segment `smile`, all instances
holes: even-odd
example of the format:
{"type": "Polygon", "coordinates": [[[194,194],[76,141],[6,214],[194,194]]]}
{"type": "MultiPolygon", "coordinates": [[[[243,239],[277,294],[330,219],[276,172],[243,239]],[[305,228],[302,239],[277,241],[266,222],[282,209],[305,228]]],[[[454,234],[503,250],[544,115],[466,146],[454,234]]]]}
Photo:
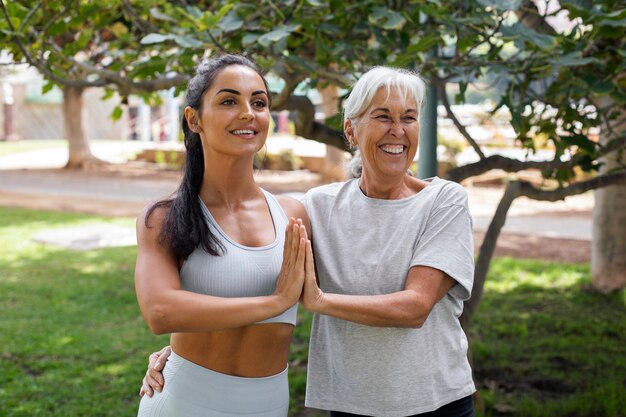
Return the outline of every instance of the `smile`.
{"type": "Polygon", "coordinates": [[[404,150],[406,147],[403,145],[391,145],[387,144],[389,145],[382,145],[379,147],[383,152],[391,154],[401,154],[404,150]]]}
{"type": "Polygon", "coordinates": [[[257,133],[256,131],[243,129],[241,130],[235,130],[230,133],[232,133],[236,135],[253,135],[257,133]]]}

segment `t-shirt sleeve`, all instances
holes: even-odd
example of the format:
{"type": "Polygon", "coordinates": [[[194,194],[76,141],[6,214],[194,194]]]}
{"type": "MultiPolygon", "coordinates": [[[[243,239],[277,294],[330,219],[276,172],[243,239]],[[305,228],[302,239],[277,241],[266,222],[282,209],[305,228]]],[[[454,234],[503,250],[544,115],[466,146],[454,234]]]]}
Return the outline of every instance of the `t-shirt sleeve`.
{"type": "Polygon", "coordinates": [[[463,204],[450,204],[439,208],[432,212],[427,222],[425,230],[418,240],[410,266],[428,266],[442,271],[455,280],[456,284],[449,290],[449,294],[461,300],[466,300],[470,297],[473,283],[474,265],[472,222],[467,206],[463,204]]]}

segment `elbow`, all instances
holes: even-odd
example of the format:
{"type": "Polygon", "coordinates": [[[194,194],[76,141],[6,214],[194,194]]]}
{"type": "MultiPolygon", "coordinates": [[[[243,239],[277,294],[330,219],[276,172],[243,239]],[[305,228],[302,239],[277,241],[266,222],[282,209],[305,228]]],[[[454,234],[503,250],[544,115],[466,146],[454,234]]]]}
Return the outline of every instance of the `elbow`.
{"type": "Polygon", "coordinates": [[[168,319],[169,315],[165,307],[157,304],[149,308],[149,310],[144,315],[145,320],[149,328],[153,334],[158,335],[166,334],[167,333],[171,333],[170,328],[171,327],[168,319]]]}
{"type": "Polygon", "coordinates": [[[405,321],[405,327],[414,329],[418,329],[422,327],[426,321],[427,316],[414,314],[410,316],[412,317],[407,317],[405,321]]]}

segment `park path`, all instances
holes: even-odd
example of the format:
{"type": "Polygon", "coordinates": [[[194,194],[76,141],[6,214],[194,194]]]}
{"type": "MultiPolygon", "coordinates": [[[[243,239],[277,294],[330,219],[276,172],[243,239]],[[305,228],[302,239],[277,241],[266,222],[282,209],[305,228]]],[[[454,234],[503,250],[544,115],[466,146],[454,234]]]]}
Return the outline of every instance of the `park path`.
{"type": "MultiPolygon", "coordinates": [[[[148,202],[167,196],[174,190],[181,176],[178,172],[158,170],[145,165],[130,163],[79,172],[60,169],[68,155],[61,150],[51,151],[24,152],[0,157],[0,205],[84,212],[105,215],[135,217],[148,202]]],[[[591,214],[594,203],[592,192],[577,196],[569,197],[564,201],[551,203],[519,198],[513,203],[503,230],[503,235],[534,240],[540,244],[548,239],[567,243],[567,247],[584,254],[591,239],[591,214]]],[[[319,183],[319,176],[305,171],[287,172],[266,171],[257,174],[257,180],[266,189],[275,193],[288,193],[297,198],[311,187],[319,183]]],[[[479,236],[486,230],[503,191],[500,187],[466,187],[475,231],[479,236]]],[[[122,162],[121,152],[129,152],[127,147],[102,145],[93,148],[96,155],[111,162],[118,163],[122,162]]]]}

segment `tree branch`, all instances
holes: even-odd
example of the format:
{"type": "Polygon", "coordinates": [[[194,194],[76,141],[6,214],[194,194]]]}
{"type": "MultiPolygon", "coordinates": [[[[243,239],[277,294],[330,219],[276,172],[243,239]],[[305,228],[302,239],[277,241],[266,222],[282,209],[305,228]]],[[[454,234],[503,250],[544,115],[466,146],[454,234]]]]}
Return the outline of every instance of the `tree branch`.
{"type": "Polygon", "coordinates": [[[438,91],[439,89],[439,95],[447,113],[447,116],[451,119],[458,130],[465,138],[473,149],[478,155],[481,160],[485,160],[485,156],[480,147],[467,131],[467,129],[461,123],[456,116],[452,110],[447,96],[445,87],[446,83],[440,81],[438,91]]]}
{"type": "MultiPolygon", "coordinates": [[[[446,178],[455,182],[459,182],[467,178],[479,175],[493,169],[500,169],[506,172],[517,172],[530,169],[545,170],[550,170],[576,166],[581,160],[583,156],[575,156],[569,160],[563,161],[556,159],[549,161],[523,161],[498,155],[492,155],[477,162],[452,169],[447,173],[446,178]]],[[[626,134],[620,137],[612,140],[610,144],[601,148],[598,153],[599,157],[615,151],[626,148],[626,134]]]]}
{"type": "Polygon", "coordinates": [[[552,202],[562,200],[569,196],[581,194],[587,191],[614,185],[622,185],[626,184],[626,171],[621,171],[615,173],[600,175],[590,179],[573,183],[566,187],[562,187],[551,190],[540,189],[525,181],[521,181],[519,195],[525,196],[534,200],[547,201],[552,202]]]}
{"type": "Polygon", "coordinates": [[[340,132],[325,125],[325,124],[315,121],[315,107],[308,97],[297,95],[290,95],[279,102],[276,106],[272,106],[272,110],[291,110],[296,111],[295,129],[298,136],[313,140],[345,150],[347,149],[346,144],[340,132]]]}

